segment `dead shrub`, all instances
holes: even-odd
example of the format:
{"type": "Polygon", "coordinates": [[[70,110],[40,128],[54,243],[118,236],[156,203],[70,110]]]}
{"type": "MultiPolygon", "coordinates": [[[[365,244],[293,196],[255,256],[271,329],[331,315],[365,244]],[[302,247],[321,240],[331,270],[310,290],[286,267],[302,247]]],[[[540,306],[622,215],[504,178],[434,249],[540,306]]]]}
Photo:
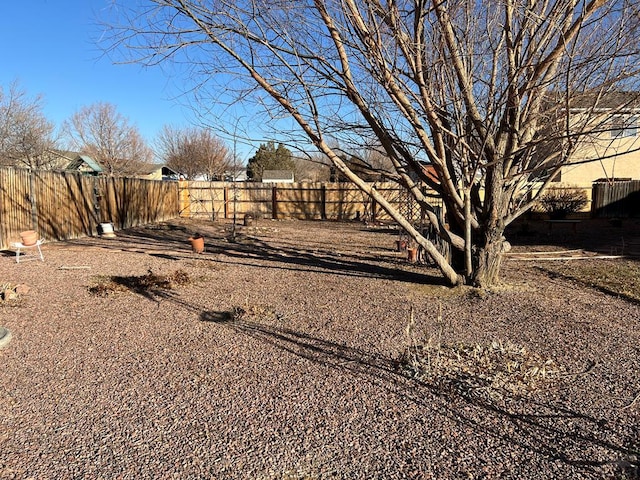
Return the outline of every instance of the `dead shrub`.
{"type": "Polygon", "coordinates": [[[544,212],[548,213],[551,219],[565,219],[567,215],[581,211],[588,203],[587,195],[584,189],[577,188],[552,188],[542,195],[538,201],[539,206],[544,212]]]}
{"type": "Polygon", "coordinates": [[[155,274],[150,269],[147,274],[139,276],[118,276],[98,277],[95,284],[88,287],[88,292],[96,296],[105,297],[115,293],[130,291],[138,293],[144,293],[156,290],[170,290],[178,286],[183,286],[189,284],[191,280],[187,272],[180,268],[172,273],[165,275],[155,274]]]}
{"type": "Polygon", "coordinates": [[[426,342],[418,342],[413,334],[415,325],[412,309],[410,321],[405,332],[408,337],[408,345],[398,361],[404,373],[408,376],[433,385],[446,391],[452,391],[470,397],[484,396],[490,399],[499,398],[505,393],[525,396],[560,376],[565,371],[551,359],[546,359],[520,346],[508,341],[495,340],[487,345],[478,344],[446,343],[441,341],[441,333],[435,336],[431,335],[426,342]]]}

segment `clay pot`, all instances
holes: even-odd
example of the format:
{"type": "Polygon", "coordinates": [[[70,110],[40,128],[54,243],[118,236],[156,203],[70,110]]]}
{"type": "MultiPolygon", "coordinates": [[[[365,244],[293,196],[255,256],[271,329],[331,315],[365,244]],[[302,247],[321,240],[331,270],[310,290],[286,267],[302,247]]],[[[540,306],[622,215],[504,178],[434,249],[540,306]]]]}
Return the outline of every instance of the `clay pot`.
{"type": "Polygon", "coordinates": [[[31,246],[36,244],[38,240],[38,235],[36,231],[30,230],[29,231],[25,231],[20,233],[21,239],[21,243],[25,246],[31,246]]]}
{"type": "Polygon", "coordinates": [[[412,263],[418,262],[417,261],[417,256],[418,250],[419,249],[411,247],[413,248],[407,248],[408,261],[412,263]]]}
{"type": "Polygon", "coordinates": [[[194,237],[190,237],[189,239],[193,252],[198,253],[198,254],[204,252],[204,237],[203,237],[199,235],[195,235],[194,237]]]}

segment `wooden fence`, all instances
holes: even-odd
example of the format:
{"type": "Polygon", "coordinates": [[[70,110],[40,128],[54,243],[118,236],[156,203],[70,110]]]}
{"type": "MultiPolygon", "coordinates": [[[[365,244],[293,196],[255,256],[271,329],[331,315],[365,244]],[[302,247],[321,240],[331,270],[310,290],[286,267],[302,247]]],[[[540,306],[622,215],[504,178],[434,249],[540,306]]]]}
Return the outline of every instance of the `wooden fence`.
{"type": "Polygon", "coordinates": [[[178,216],[178,183],[126,178],[90,177],[75,172],[33,171],[9,167],[0,169],[0,249],[8,249],[12,242],[20,240],[20,231],[35,229],[43,239],[62,240],[97,234],[98,223],[111,223],[118,229],[167,220],[178,216]]]}
{"type": "MultiPolygon", "coordinates": [[[[214,220],[234,219],[241,221],[247,212],[264,218],[283,219],[287,218],[329,220],[342,220],[365,219],[382,221],[391,220],[381,207],[350,183],[305,183],[283,184],[184,181],[180,182],[155,181],[131,178],[116,178],[84,176],[75,172],[33,171],[9,167],[0,169],[0,249],[8,249],[12,242],[19,240],[21,231],[35,229],[43,239],[63,240],[98,234],[99,223],[111,223],[118,229],[159,222],[178,217],[198,218],[214,220]]],[[[377,183],[376,189],[406,217],[417,223],[422,220],[422,213],[407,191],[394,183],[377,183]]],[[[434,196],[433,203],[440,206],[440,200],[434,196]]]]}
{"type": "MultiPolygon", "coordinates": [[[[334,220],[369,219],[374,220],[390,220],[387,214],[373,201],[355,186],[348,183],[301,183],[285,184],[214,182],[205,182],[186,181],[179,182],[180,216],[189,218],[228,219],[242,219],[245,214],[250,213],[265,218],[281,219],[286,218],[334,220]]],[[[386,199],[406,216],[418,222],[421,216],[420,210],[404,189],[394,183],[379,183],[374,186],[386,199]]],[[[440,204],[439,199],[434,199],[436,204],[440,204]]]]}
{"type": "Polygon", "coordinates": [[[630,180],[628,181],[600,182],[594,183],[592,189],[592,198],[591,211],[593,217],[608,218],[636,217],[640,216],[640,180],[630,180]]]}

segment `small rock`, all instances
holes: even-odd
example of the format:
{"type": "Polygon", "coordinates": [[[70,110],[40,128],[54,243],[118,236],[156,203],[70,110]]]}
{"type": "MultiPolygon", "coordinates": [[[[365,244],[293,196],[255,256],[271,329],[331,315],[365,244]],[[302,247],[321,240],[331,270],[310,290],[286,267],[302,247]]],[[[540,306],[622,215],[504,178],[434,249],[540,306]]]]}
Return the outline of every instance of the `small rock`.
{"type": "Polygon", "coordinates": [[[30,291],[30,287],[28,285],[24,284],[19,284],[14,289],[16,294],[21,295],[26,294],[30,291]]]}

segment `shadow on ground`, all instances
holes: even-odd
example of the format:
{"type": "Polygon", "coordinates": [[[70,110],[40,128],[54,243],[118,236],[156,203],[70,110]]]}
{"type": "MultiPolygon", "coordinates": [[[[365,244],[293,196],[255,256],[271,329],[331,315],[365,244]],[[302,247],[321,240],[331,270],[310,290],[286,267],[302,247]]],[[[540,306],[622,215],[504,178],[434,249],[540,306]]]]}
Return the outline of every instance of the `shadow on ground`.
{"type": "Polygon", "coordinates": [[[603,255],[626,255],[631,254],[640,258],[640,219],[582,219],[577,223],[570,224],[552,223],[546,220],[536,219],[529,219],[525,217],[519,219],[507,229],[505,236],[514,246],[556,246],[571,249],[582,249],[597,252],[603,255]]]}
{"type": "Polygon", "coordinates": [[[288,353],[356,377],[361,381],[367,381],[398,396],[400,402],[412,402],[430,412],[435,411],[462,426],[471,428],[480,436],[490,436],[508,444],[515,444],[530,454],[551,462],[560,462],[578,469],[588,475],[597,475],[600,467],[612,466],[625,478],[636,478],[640,471],[637,448],[610,442],[611,433],[606,420],[588,415],[554,404],[538,402],[524,398],[509,397],[500,402],[494,402],[489,399],[430,385],[407,375],[399,360],[342,345],[298,331],[242,319],[236,310],[228,311],[204,311],[200,313],[200,321],[212,323],[217,328],[228,328],[239,334],[245,335],[288,353]],[[606,450],[608,458],[595,461],[591,453],[595,449],[606,450]],[[570,431],[562,430],[561,425],[572,424],[570,431]]]}
{"type": "Polygon", "coordinates": [[[348,276],[361,276],[402,281],[417,284],[445,285],[444,279],[436,271],[425,266],[418,271],[409,268],[407,263],[389,255],[385,256],[356,252],[339,252],[330,244],[321,249],[306,250],[300,247],[272,244],[256,235],[248,235],[240,229],[233,239],[227,226],[210,222],[200,225],[198,230],[181,226],[163,225],[132,229],[119,232],[116,238],[108,239],[82,239],[69,241],[68,244],[97,246],[101,248],[141,253],[170,260],[181,260],[197,258],[224,263],[225,259],[232,259],[235,264],[242,263],[251,266],[251,260],[272,261],[272,268],[287,270],[310,270],[348,276]],[[189,236],[199,232],[205,236],[205,253],[197,256],[191,252],[187,241],[189,236]]]}
{"type": "MultiPolygon", "coordinates": [[[[398,397],[398,403],[411,402],[427,412],[434,412],[450,419],[460,426],[474,431],[476,435],[492,437],[503,444],[514,444],[540,462],[562,463],[579,471],[586,476],[598,477],[604,467],[614,468],[622,478],[637,478],[639,471],[637,446],[640,442],[637,431],[631,428],[625,441],[612,441],[621,438],[611,426],[611,418],[591,415],[559,404],[506,395],[499,401],[431,385],[408,375],[400,360],[401,352],[394,358],[339,344],[320,337],[242,316],[236,309],[225,311],[210,311],[184,301],[177,292],[158,288],[141,290],[122,281],[133,292],[157,302],[172,302],[197,315],[202,322],[210,325],[212,335],[218,329],[230,329],[237,334],[251,337],[267,346],[351,376],[385,390],[398,397]]],[[[328,244],[310,251],[241,232],[232,242],[228,231],[223,225],[204,225],[201,232],[206,237],[207,253],[200,255],[190,253],[186,238],[196,232],[184,228],[170,227],[135,229],[119,232],[116,239],[98,241],[100,248],[133,251],[173,260],[198,258],[218,263],[228,261],[264,268],[252,259],[271,262],[271,268],[324,272],[342,275],[400,280],[415,283],[443,284],[440,277],[415,272],[396,258],[351,252],[338,252],[328,244]]],[[[619,233],[613,232],[607,241],[603,238],[591,240],[599,248],[606,248],[619,233]]],[[[587,237],[586,232],[564,243],[567,247],[587,237]]],[[[538,232],[536,240],[545,239],[546,233],[538,232]]],[[[96,239],[89,239],[87,244],[96,245],[96,239]]]]}

